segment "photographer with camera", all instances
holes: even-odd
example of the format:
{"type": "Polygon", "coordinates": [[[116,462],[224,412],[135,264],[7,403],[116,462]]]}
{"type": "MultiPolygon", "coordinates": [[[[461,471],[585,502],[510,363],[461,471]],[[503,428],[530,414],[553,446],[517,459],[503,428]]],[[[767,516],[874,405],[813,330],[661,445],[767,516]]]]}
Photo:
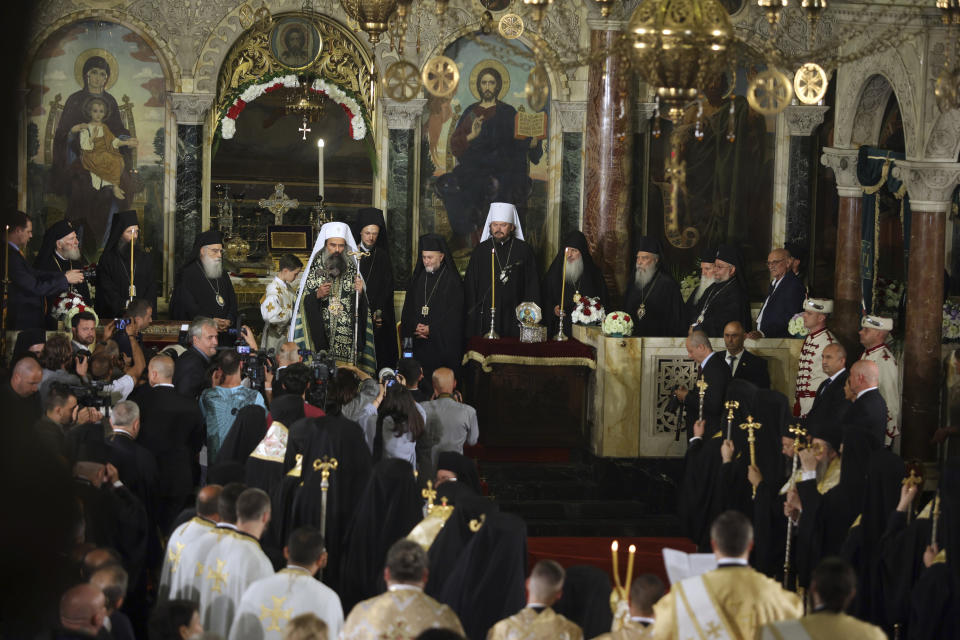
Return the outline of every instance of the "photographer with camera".
{"type": "Polygon", "coordinates": [[[34,429],[39,439],[52,451],[58,455],[65,455],[65,433],[75,426],[90,423],[100,422],[103,418],[99,411],[92,407],[80,407],[76,396],[70,385],[56,381],[47,386],[47,392],[43,405],[44,415],[40,417],[34,425],[34,429]]]}
{"type": "Polygon", "coordinates": [[[266,404],[259,391],[247,387],[242,384],[241,366],[242,362],[241,355],[234,350],[224,350],[217,355],[212,364],[212,388],[204,390],[200,396],[200,409],[206,423],[207,437],[207,461],[216,460],[217,454],[233,423],[239,410],[246,406],[255,404],[266,410],[266,404]]]}
{"type": "Polygon", "coordinates": [[[74,386],[82,384],[87,378],[90,352],[83,350],[74,351],[70,341],[64,334],[55,334],[47,340],[40,355],[40,363],[43,368],[42,379],[39,390],[41,404],[44,404],[51,384],[58,383],[74,386]]]}
{"type": "MultiPolygon", "coordinates": [[[[132,335],[142,350],[144,349],[142,339],[142,332],[152,324],[153,314],[153,308],[148,300],[141,298],[136,298],[130,302],[121,318],[116,321],[116,329],[121,330],[125,329],[127,324],[131,324],[135,327],[132,335]]],[[[132,357],[132,350],[129,343],[129,338],[125,331],[115,337],[121,352],[128,357],[132,357]]]]}
{"type": "Polygon", "coordinates": [[[135,387],[146,366],[143,353],[135,337],[136,327],[133,323],[126,323],[122,330],[129,340],[133,356],[129,365],[121,353],[116,341],[111,339],[116,329],[116,320],[105,326],[104,335],[91,359],[89,373],[95,384],[99,382],[103,393],[109,395],[109,406],[126,399],[135,387]],[[114,377],[114,369],[118,369],[122,372],[120,376],[114,377]]]}

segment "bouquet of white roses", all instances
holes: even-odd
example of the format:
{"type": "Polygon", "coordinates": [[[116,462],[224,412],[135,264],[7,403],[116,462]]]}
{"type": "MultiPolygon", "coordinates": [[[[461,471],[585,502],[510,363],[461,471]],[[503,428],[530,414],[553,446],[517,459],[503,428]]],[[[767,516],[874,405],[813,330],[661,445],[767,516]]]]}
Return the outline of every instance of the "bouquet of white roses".
{"type": "Polygon", "coordinates": [[[593,298],[581,296],[577,303],[575,308],[571,315],[571,319],[574,324],[587,325],[591,325],[600,324],[603,320],[605,315],[603,306],[600,302],[599,298],[593,298]]]}
{"type": "Polygon", "coordinates": [[[809,332],[805,326],[803,320],[803,313],[797,313],[792,317],[788,323],[788,331],[791,336],[796,337],[805,337],[809,332]]]}
{"type": "Polygon", "coordinates": [[[69,290],[60,294],[58,298],[52,314],[54,318],[63,322],[64,326],[69,326],[74,315],[78,313],[86,311],[94,315],[97,324],[99,324],[99,319],[92,306],[87,303],[81,295],[69,290]]]}
{"type": "Polygon", "coordinates": [[[633,321],[631,315],[623,311],[616,311],[606,315],[603,321],[602,328],[604,335],[612,337],[623,337],[632,335],[633,327],[633,321]]]}

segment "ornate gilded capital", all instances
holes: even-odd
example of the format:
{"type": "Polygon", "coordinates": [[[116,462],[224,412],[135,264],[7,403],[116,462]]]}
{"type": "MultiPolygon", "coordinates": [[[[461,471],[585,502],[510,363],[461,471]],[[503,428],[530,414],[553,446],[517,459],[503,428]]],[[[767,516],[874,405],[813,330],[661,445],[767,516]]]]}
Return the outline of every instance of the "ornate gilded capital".
{"type": "Polygon", "coordinates": [[[838,193],[842,197],[858,197],[862,195],[861,186],[858,180],[856,170],[858,151],[854,149],[844,149],[829,147],[824,147],[821,159],[821,164],[832,169],[835,175],[838,193]]]}
{"type": "Polygon", "coordinates": [[[585,125],[586,101],[558,101],[556,100],[552,102],[563,132],[583,132],[585,125]]]}
{"type": "Polygon", "coordinates": [[[422,113],[427,100],[426,98],[415,98],[405,102],[398,101],[387,98],[383,98],[384,110],[384,116],[387,124],[387,128],[391,130],[407,130],[415,128],[417,119],[422,113]]]}
{"type": "Polygon", "coordinates": [[[178,124],[189,125],[203,124],[208,110],[213,103],[215,95],[211,93],[180,93],[168,92],[167,98],[178,124]]]}
{"type": "Polygon", "coordinates": [[[906,161],[897,161],[893,169],[893,176],[903,181],[906,185],[912,211],[948,212],[951,204],[951,196],[960,179],[960,163],[950,162],[906,161]]]}
{"type": "Polygon", "coordinates": [[[643,133],[649,130],[650,125],[650,121],[653,116],[655,108],[655,103],[651,102],[642,102],[636,104],[634,109],[635,121],[635,126],[634,130],[639,133],[643,133]]]}
{"type": "Polygon", "coordinates": [[[624,30],[627,21],[623,19],[603,18],[588,18],[586,22],[591,31],[613,31],[620,32],[624,30]]]}
{"type": "Polygon", "coordinates": [[[829,106],[808,105],[790,105],[785,110],[785,116],[790,136],[810,136],[819,125],[823,123],[826,113],[829,109],[829,106]]]}

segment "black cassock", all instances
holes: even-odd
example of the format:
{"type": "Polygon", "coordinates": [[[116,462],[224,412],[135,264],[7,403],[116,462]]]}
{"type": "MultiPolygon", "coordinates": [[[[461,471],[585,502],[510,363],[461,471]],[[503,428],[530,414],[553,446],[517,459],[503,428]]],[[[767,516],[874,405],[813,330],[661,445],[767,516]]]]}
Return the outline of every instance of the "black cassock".
{"type": "Polygon", "coordinates": [[[398,356],[396,334],[396,320],[394,308],[394,276],[389,252],[380,246],[378,242],[370,251],[368,256],[360,257],[360,272],[365,282],[368,305],[373,318],[380,317],[381,323],[379,327],[374,321],[374,337],[378,369],[396,366],[398,356]]]}
{"type": "Polygon", "coordinates": [[[7,304],[7,330],[16,330],[41,328],[45,326],[45,297],[55,298],[69,287],[65,274],[58,271],[41,271],[30,266],[14,245],[9,244],[9,269],[11,284],[7,304]]]}
{"type": "MultiPolygon", "coordinates": [[[[126,308],[129,296],[130,274],[130,261],[129,244],[124,250],[105,249],[99,260],[97,268],[97,296],[95,308],[101,318],[121,317],[126,308]]],[[[142,250],[141,246],[134,246],[134,282],[137,298],[147,300],[156,311],[157,286],[154,276],[152,256],[142,250]]]]}
{"type": "Polygon", "coordinates": [[[715,283],[709,287],[700,300],[700,309],[699,316],[691,319],[691,324],[696,324],[710,337],[721,337],[727,323],[738,320],[746,331],[750,331],[752,326],[747,293],[741,282],[735,277],[731,277],[728,281],[715,283]]]}
{"type": "Polygon", "coordinates": [[[571,315],[576,306],[573,298],[577,295],[600,299],[602,305],[606,308],[609,300],[608,292],[601,270],[597,268],[590,255],[586,239],[580,231],[571,231],[564,239],[563,245],[546,273],[543,284],[543,315],[548,327],[548,336],[555,336],[559,328],[559,318],[554,312],[554,308],[560,304],[561,293],[563,295],[564,332],[567,336],[571,335],[571,315]],[[583,265],[583,273],[577,281],[563,285],[564,254],[567,247],[571,247],[580,251],[583,265]]]}
{"type": "Polygon", "coordinates": [[[401,317],[401,333],[404,338],[412,337],[414,358],[421,364],[425,381],[429,381],[433,371],[441,367],[448,367],[455,371],[459,369],[463,343],[463,313],[464,297],[463,286],[450,258],[448,256],[435,273],[429,274],[421,267],[417,268],[406,295],[401,317]],[[417,324],[429,325],[430,331],[428,339],[417,338],[414,334],[417,324]],[[423,313],[424,307],[428,307],[428,313],[423,313]]]}
{"type": "Polygon", "coordinates": [[[682,337],[688,334],[688,325],[685,321],[684,304],[679,286],[675,279],[662,269],[658,268],[654,277],[645,287],[640,287],[631,279],[624,297],[626,310],[632,315],[634,326],[634,335],[640,337],[682,337]],[[642,318],[640,312],[641,306],[643,310],[642,318]]]}
{"type": "Polygon", "coordinates": [[[490,237],[475,248],[468,265],[465,278],[466,332],[468,337],[486,334],[490,328],[491,300],[491,259],[496,276],[495,300],[496,307],[495,328],[500,337],[519,337],[520,333],[515,310],[520,303],[530,301],[540,304],[539,282],[535,256],[531,247],[525,241],[512,237],[496,248],[496,258],[491,251],[495,241],[490,237]]]}
{"type": "Polygon", "coordinates": [[[171,317],[176,320],[191,320],[199,316],[229,319],[232,324],[236,323],[238,311],[237,300],[228,274],[224,271],[219,278],[212,280],[207,278],[199,261],[195,261],[183,268],[177,278],[171,300],[171,317]],[[222,299],[224,304],[220,305],[217,299],[218,294],[222,299]]]}
{"type": "MultiPolygon", "coordinates": [[[[56,252],[51,252],[48,256],[38,255],[33,267],[39,271],[65,273],[70,270],[81,269],[84,265],[82,260],[75,261],[70,259],[60,257],[56,252]]],[[[47,323],[47,329],[55,329],[57,324],[51,314],[56,305],[59,294],[46,297],[47,323]]],[[[88,283],[86,281],[76,284],[70,285],[70,289],[80,295],[87,303],[93,303],[90,294],[88,283]]],[[[97,292],[99,298],[100,292],[98,287],[97,292]]]]}

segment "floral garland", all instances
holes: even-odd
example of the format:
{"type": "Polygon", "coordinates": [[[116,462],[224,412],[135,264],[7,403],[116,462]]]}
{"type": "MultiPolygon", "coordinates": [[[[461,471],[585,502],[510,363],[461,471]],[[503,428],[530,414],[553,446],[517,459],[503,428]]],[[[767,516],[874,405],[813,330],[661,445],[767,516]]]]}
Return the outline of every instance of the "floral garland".
{"type": "Polygon", "coordinates": [[[69,290],[59,295],[57,302],[52,313],[53,317],[58,320],[62,320],[64,325],[69,327],[71,323],[72,318],[78,313],[86,311],[94,315],[96,324],[99,325],[99,319],[93,307],[86,302],[82,296],[69,290]]]}
{"type": "Polygon", "coordinates": [[[602,330],[604,335],[612,337],[626,337],[632,335],[633,327],[633,321],[631,315],[623,311],[615,311],[606,315],[602,324],[602,330]]]}
{"type": "MultiPolygon", "coordinates": [[[[248,84],[229,105],[220,121],[220,134],[223,139],[232,139],[236,132],[236,119],[248,104],[262,96],[282,88],[295,88],[299,86],[298,75],[288,74],[269,78],[265,81],[248,84]]],[[[349,119],[351,137],[355,140],[362,140],[366,138],[369,128],[365,111],[360,101],[337,85],[318,78],[314,80],[310,86],[311,91],[324,95],[342,107],[349,119]]]]}

